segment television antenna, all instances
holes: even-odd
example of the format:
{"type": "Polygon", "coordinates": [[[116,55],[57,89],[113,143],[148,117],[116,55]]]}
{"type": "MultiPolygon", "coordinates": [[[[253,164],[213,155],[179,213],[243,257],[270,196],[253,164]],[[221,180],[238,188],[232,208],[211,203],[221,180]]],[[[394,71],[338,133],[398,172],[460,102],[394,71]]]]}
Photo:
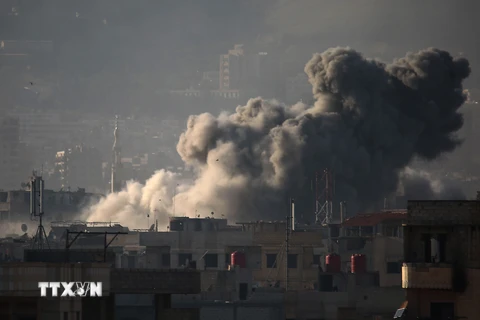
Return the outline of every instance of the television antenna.
{"type": "Polygon", "coordinates": [[[37,176],[35,171],[33,172],[33,176],[30,182],[30,211],[31,219],[34,220],[37,216],[39,219],[39,224],[38,226],[32,242],[32,249],[36,248],[42,250],[45,244],[50,249],[47,236],[43,224],[43,214],[44,216],[43,203],[44,181],[41,176],[37,176]]]}

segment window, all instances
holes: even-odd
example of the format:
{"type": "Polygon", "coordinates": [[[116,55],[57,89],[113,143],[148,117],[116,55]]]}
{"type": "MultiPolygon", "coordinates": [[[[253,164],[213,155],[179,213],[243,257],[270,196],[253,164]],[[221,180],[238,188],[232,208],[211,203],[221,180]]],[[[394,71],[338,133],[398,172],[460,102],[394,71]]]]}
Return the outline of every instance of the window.
{"type": "Polygon", "coordinates": [[[64,318],[64,320],[68,320],[68,312],[64,312],[63,320],[64,318]]]}
{"type": "Polygon", "coordinates": [[[163,253],[161,257],[162,261],[161,262],[161,266],[164,267],[170,268],[171,266],[170,258],[170,254],[168,253],[163,253]]]}
{"type": "Polygon", "coordinates": [[[399,262],[387,262],[387,273],[392,274],[401,273],[401,268],[402,264],[399,262]]]}
{"type": "Polygon", "coordinates": [[[313,258],[313,264],[316,265],[320,265],[321,263],[321,255],[317,255],[319,254],[315,255],[314,253],[313,258]]]}
{"type": "Polygon", "coordinates": [[[188,254],[182,253],[184,254],[178,254],[178,266],[187,266],[187,259],[189,263],[190,262],[192,261],[192,254],[188,254]]]}
{"type": "Polygon", "coordinates": [[[298,256],[297,254],[289,254],[288,256],[288,260],[287,262],[288,268],[297,268],[297,264],[298,256]]]}
{"type": "Polygon", "coordinates": [[[248,292],[248,283],[239,283],[239,300],[247,300],[248,292]]]}
{"type": "Polygon", "coordinates": [[[231,261],[231,254],[227,253],[225,255],[225,264],[226,266],[230,265],[231,261]]]}
{"type": "Polygon", "coordinates": [[[438,249],[439,253],[438,262],[442,263],[445,262],[446,262],[446,257],[447,239],[447,234],[439,234],[438,237],[438,249]]]}
{"type": "Polygon", "coordinates": [[[277,254],[266,254],[266,267],[269,268],[276,268],[277,265],[276,264],[277,254]]]}
{"type": "Polygon", "coordinates": [[[135,264],[136,260],[135,262],[136,259],[135,258],[137,257],[133,256],[129,256],[131,255],[127,256],[127,262],[128,268],[132,269],[135,268],[136,262],[135,264]]]}
{"type": "Polygon", "coordinates": [[[206,254],[204,258],[205,266],[207,268],[217,268],[218,266],[218,255],[216,254],[206,254]]]}

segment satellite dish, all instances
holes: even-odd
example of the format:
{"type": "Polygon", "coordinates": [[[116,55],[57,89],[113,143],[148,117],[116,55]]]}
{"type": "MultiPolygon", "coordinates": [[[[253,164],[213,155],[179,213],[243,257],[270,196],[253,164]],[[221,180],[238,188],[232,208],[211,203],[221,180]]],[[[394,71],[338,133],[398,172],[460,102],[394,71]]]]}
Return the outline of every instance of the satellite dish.
{"type": "Polygon", "coordinates": [[[22,224],[21,228],[22,232],[26,233],[28,229],[28,226],[26,224],[22,224]]]}

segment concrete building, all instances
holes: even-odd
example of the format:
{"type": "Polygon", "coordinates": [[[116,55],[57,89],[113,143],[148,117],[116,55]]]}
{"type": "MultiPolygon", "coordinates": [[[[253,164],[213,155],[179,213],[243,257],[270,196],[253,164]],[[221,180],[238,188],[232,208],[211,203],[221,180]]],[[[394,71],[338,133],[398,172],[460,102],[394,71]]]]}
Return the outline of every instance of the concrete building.
{"type": "Polygon", "coordinates": [[[200,280],[199,273],[191,270],[163,270],[113,269],[109,265],[101,263],[78,263],[74,264],[60,263],[22,262],[24,263],[8,263],[0,264],[0,318],[12,320],[22,319],[26,320],[41,319],[61,319],[70,320],[77,319],[146,320],[169,319],[198,319],[198,309],[173,309],[171,304],[172,294],[197,294],[200,290],[200,280]],[[41,297],[37,282],[55,282],[53,281],[66,282],[102,282],[102,297],[87,297],[57,298],[41,297]]]}
{"type": "MultiPolygon", "coordinates": [[[[171,219],[168,232],[140,232],[140,246],[145,247],[147,268],[181,267],[195,260],[195,267],[201,271],[201,285],[202,293],[194,296],[174,296],[172,304],[182,308],[200,307],[200,320],[216,317],[223,319],[330,319],[355,319],[366,316],[377,319],[388,319],[404,299],[404,293],[401,287],[401,278],[400,269],[396,270],[391,279],[386,269],[388,264],[389,248],[393,247],[393,251],[402,250],[401,240],[392,240],[398,247],[392,245],[389,241],[391,237],[380,236],[364,248],[349,251],[357,253],[365,252],[372,257],[372,262],[366,274],[356,275],[347,270],[337,274],[329,274],[320,271],[319,266],[324,266],[322,259],[326,252],[322,233],[313,228],[299,227],[290,236],[288,258],[285,257],[285,222],[271,222],[263,221],[244,223],[238,223],[234,226],[228,225],[226,219],[195,219],[179,217],[171,219]],[[232,268],[230,257],[232,252],[241,252],[245,257],[245,268],[232,268]],[[320,278],[322,274],[336,279],[337,291],[325,289],[320,278]],[[286,266],[289,265],[288,292],[285,292],[286,266]],[[374,271],[375,267],[382,271],[374,271]]],[[[387,227],[391,222],[386,219],[375,225],[387,227]]]]}
{"type": "MultiPolygon", "coordinates": [[[[140,233],[140,245],[146,247],[147,258],[149,267],[153,268],[164,267],[180,267],[190,261],[196,261],[197,268],[201,270],[226,270],[230,264],[230,254],[236,251],[244,251],[246,258],[246,267],[252,270],[252,284],[249,288],[250,292],[252,287],[277,286],[283,287],[285,283],[285,226],[285,222],[264,222],[242,223],[235,226],[227,225],[227,219],[195,219],[178,217],[170,220],[169,232],[148,232],[140,233]]],[[[313,264],[314,250],[323,247],[322,236],[317,232],[310,231],[304,232],[293,232],[290,241],[288,261],[292,289],[313,288],[317,278],[317,266],[313,264]]]]}
{"type": "Polygon", "coordinates": [[[480,293],[478,289],[480,284],[480,256],[477,251],[480,246],[480,201],[409,201],[407,222],[404,228],[405,262],[402,269],[402,285],[406,292],[407,312],[405,319],[477,319],[480,312],[480,293]]]}
{"type": "Polygon", "coordinates": [[[222,92],[235,93],[231,90],[239,90],[241,94],[251,98],[256,95],[260,95],[266,98],[278,98],[278,94],[283,93],[283,88],[279,90],[279,66],[278,59],[272,54],[265,52],[260,52],[245,48],[243,44],[236,44],[233,49],[226,54],[220,55],[219,80],[219,92],[214,91],[214,95],[221,95],[222,92]]]}
{"type": "Polygon", "coordinates": [[[407,214],[406,210],[386,210],[381,212],[365,214],[359,214],[345,220],[342,225],[342,229],[338,238],[335,238],[336,246],[335,252],[340,254],[342,261],[342,270],[350,270],[351,256],[354,254],[364,254],[366,257],[368,270],[378,273],[378,281],[380,287],[397,287],[400,291],[401,283],[401,271],[403,260],[403,231],[402,224],[406,222],[407,214]]]}
{"type": "Polygon", "coordinates": [[[102,167],[102,162],[101,155],[98,149],[81,145],[76,146],[56,153],[55,160],[55,170],[58,174],[61,189],[67,190],[69,187],[75,188],[81,188],[98,191],[103,190],[102,167]]]}
{"type": "Polygon", "coordinates": [[[246,64],[244,46],[241,44],[236,44],[232,50],[229,50],[229,52],[220,56],[219,78],[220,86],[220,90],[240,89],[242,82],[246,75],[246,64]]]}

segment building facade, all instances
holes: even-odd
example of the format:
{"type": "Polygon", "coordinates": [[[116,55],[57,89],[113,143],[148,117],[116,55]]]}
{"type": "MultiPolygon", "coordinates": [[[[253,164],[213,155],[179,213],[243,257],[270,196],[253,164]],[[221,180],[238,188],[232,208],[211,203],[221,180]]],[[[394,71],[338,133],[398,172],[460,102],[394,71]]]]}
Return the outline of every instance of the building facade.
{"type": "Polygon", "coordinates": [[[480,313],[480,293],[478,289],[480,282],[480,256],[477,251],[480,246],[480,201],[409,201],[407,222],[404,228],[404,262],[402,270],[402,285],[406,292],[407,308],[406,319],[476,319],[480,313]]]}
{"type": "Polygon", "coordinates": [[[79,145],[72,148],[57,152],[55,158],[55,170],[58,174],[60,188],[66,190],[70,188],[83,188],[88,190],[97,191],[104,189],[103,187],[102,170],[102,162],[101,155],[98,149],[81,145],[79,145]]]}

